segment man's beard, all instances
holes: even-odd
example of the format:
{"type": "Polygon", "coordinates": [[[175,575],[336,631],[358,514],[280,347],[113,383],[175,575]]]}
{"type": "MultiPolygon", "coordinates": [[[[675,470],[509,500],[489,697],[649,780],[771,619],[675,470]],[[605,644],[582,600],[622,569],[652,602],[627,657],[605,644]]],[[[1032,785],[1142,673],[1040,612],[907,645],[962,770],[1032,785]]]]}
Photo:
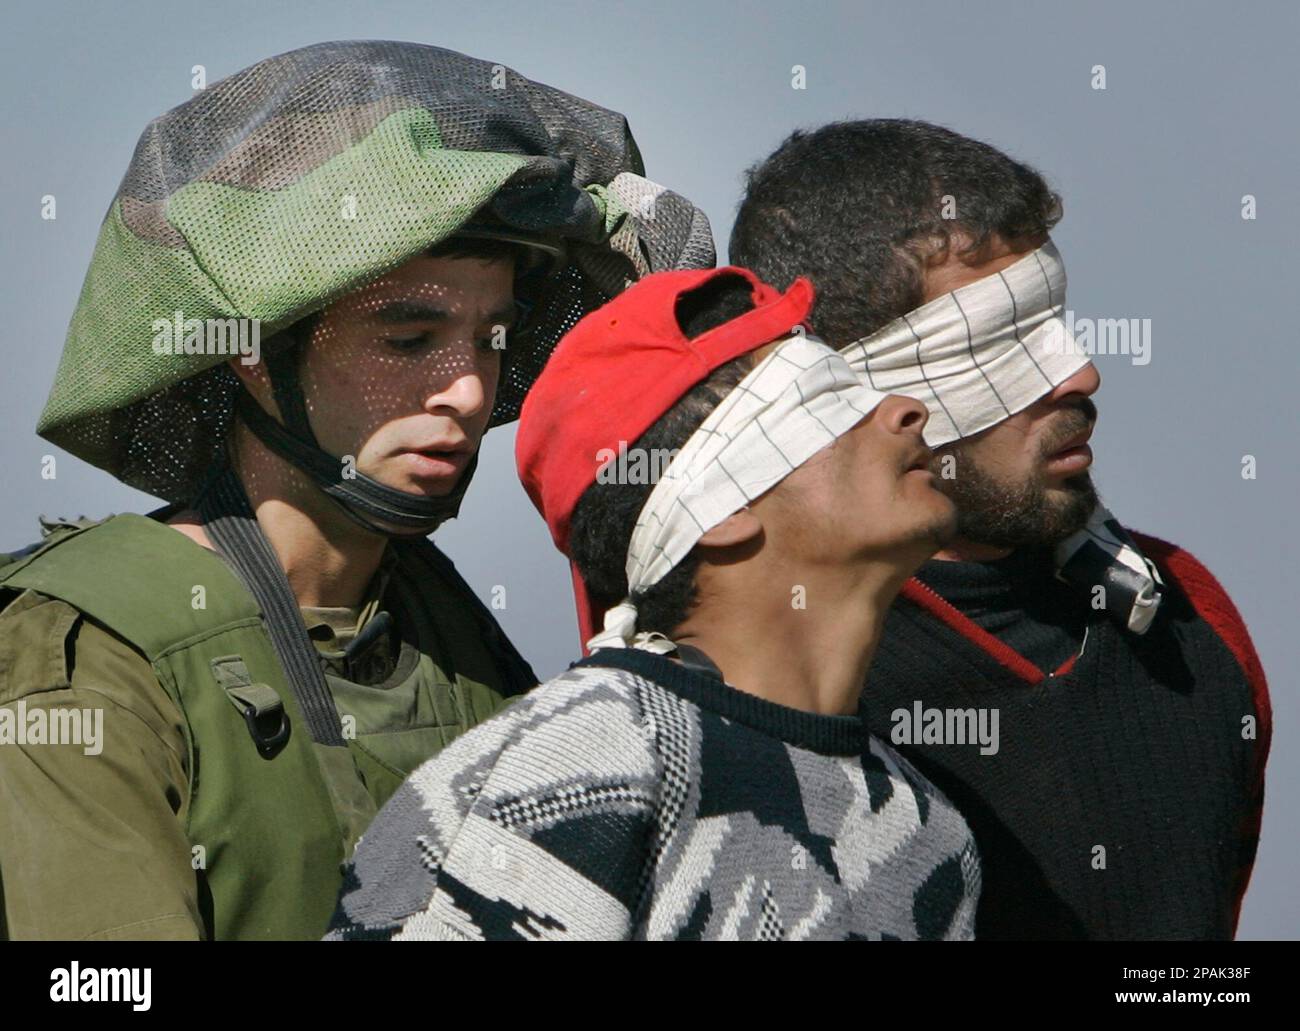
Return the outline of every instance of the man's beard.
{"type": "MultiPolygon", "coordinates": [[[[957,456],[957,478],[939,481],[958,510],[957,535],[967,541],[1007,548],[1052,547],[1083,528],[1100,499],[1087,471],[1062,481],[1049,490],[1047,479],[1041,472],[1021,483],[1003,483],[981,467],[959,441],[939,451],[957,456]]],[[[1045,459],[1095,419],[1096,409],[1086,398],[1084,405],[1069,411],[1044,441],[1041,459],[1045,459]]]]}

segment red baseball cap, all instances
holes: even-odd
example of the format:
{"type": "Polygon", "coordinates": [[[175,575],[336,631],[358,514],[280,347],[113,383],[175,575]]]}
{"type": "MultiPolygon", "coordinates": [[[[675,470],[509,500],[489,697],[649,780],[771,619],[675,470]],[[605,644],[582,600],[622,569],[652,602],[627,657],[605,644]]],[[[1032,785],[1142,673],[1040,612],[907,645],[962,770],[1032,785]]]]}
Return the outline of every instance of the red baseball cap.
{"type": "MultiPolygon", "coordinates": [[[[805,327],[814,302],[813,285],[804,277],[797,278],[784,294],[760,281],[752,272],[732,265],[715,269],[667,271],[649,275],[582,319],[559,343],[522,405],[516,440],[516,462],[522,484],[548,526],[557,548],[567,556],[572,512],[583,492],[595,481],[602,464],[597,455],[631,445],[694,386],[730,360],[789,334],[797,324],[805,327]],[[679,298],[723,276],[740,276],[750,284],[754,309],[688,340],[676,317],[679,298]]],[[[604,612],[594,606],[575,564],[571,564],[583,646],[602,623],[604,612]]]]}

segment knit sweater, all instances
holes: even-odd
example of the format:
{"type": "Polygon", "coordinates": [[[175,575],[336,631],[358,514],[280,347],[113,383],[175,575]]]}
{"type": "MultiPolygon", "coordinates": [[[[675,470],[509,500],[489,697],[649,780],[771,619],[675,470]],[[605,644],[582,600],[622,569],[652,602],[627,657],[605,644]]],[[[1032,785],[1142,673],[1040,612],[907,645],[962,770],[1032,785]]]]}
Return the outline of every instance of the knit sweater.
{"type": "Polygon", "coordinates": [[[1042,551],[1018,550],[1005,558],[987,562],[927,561],[914,576],[974,623],[1040,668],[1053,672],[1080,652],[1090,615],[1089,595],[1057,578],[1052,556],[1042,551]]]}
{"type": "MultiPolygon", "coordinates": [[[[1165,582],[1162,609],[1145,636],[1125,632],[1106,613],[1089,613],[1081,653],[1057,667],[1037,665],[967,614],[968,594],[942,594],[914,579],[890,612],[862,699],[862,713],[873,733],[889,736],[898,710],[997,710],[1001,737],[995,754],[954,741],[898,741],[898,748],[958,806],[974,830],[982,862],[983,886],[976,937],[1028,939],[1219,939],[1232,937],[1257,846],[1272,719],[1264,676],[1240,615],[1212,575],[1188,553],[1161,540],[1134,534],[1145,555],[1157,563],[1165,582]]],[[[1032,611],[1034,599],[1019,599],[1014,611],[1032,611]]],[[[1068,625],[1079,613],[1062,611],[1057,618],[1068,625]]]]}
{"type": "Polygon", "coordinates": [[[809,714],[744,693],[711,676],[645,651],[603,649],[546,683],[421,766],[387,804],[366,833],[347,871],[329,939],[970,939],[981,880],[977,855],[967,824],[942,794],[891,748],[868,736],[859,717],[809,714]]]}

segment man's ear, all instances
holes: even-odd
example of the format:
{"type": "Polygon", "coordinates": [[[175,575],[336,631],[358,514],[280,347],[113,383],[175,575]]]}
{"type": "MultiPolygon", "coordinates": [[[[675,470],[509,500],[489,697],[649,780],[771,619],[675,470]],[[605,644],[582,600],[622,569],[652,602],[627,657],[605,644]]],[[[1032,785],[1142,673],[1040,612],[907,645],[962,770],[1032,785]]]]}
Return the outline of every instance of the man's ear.
{"type": "Polygon", "coordinates": [[[241,358],[237,357],[228,360],[227,365],[240,379],[249,391],[264,404],[271,395],[270,379],[264,361],[259,361],[252,365],[244,364],[241,358]]]}
{"type": "Polygon", "coordinates": [[[228,360],[227,364],[241,381],[244,387],[264,410],[278,421],[283,422],[283,417],[276,400],[265,362],[260,361],[252,365],[244,365],[239,357],[228,360]]]}
{"type": "Polygon", "coordinates": [[[697,544],[708,547],[728,547],[747,542],[757,537],[763,530],[761,520],[746,506],[745,508],[729,516],[720,523],[708,531],[699,540],[697,544]]]}

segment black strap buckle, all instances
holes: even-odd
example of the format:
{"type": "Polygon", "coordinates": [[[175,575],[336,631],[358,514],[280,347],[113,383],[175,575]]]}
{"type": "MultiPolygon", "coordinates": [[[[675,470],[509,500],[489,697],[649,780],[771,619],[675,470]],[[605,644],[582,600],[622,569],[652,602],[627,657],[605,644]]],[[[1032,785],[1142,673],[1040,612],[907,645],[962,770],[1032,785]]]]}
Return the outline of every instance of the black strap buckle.
{"type": "Polygon", "coordinates": [[[272,759],[282,750],[290,735],[290,720],[279,695],[269,684],[253,682],[242,659],[236,655],[213,658],[211,665],[215,678],[231,702],[240,713],[261,756],[266,759],[272,759]]]}
{"type": "Polygon", "coordinates": [[[259,713],[255,706],[247,705],[243,711],[243,717],[259,753],[266,759],[273,759],[284,746],[290,735],[290,718],[281,705],[267,712],[259,713]]]}

